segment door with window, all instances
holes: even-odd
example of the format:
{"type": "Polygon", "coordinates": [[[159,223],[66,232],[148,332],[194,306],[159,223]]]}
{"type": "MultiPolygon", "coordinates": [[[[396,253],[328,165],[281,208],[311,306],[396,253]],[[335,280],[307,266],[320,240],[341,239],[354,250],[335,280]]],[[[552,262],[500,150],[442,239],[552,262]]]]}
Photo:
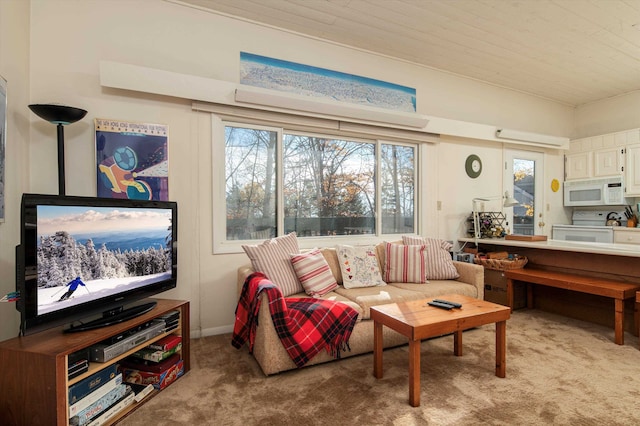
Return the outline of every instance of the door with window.
{"type": "Polygon", "coordinates": [[[505,190],[510,192],[520,204],[511,209],[507,209],[506,216],[513,234],[534,235],[544,234],[544,213],[543,209],[544,193],[543,179],[544,171],[544,154],[539,152],[515,150],[505,150],[505,190]]]}

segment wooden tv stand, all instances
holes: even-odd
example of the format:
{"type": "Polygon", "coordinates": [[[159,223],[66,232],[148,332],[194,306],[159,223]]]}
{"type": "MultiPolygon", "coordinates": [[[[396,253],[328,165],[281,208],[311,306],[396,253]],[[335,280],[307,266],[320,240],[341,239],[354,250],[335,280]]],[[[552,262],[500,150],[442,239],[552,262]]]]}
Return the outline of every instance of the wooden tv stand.
{"type": "MultiPolygon", "coordinates": [[[[68,386],[79,381],[104,368],[119,361],[142,347],[169,334],[175,334],[183,336],[181,354],[184,365],[184,374],[190,370],[189,311],[189,301],[157,299],[157,306],[149,312],[119,324],[88,331],[73,333],[63,333],[61,327],[22,337],[18,337],[0,342],[0,387],[2,394],[0,401],[0,425],[51,425],[68,426],[69,422],[68,386]],[[89,371],[71,380],[67,378],[68,355],[126,331],[168,312],[180,310],[179,327],[171,332],[159,335],[120,355],[104,363],[90,362],[89,371]]],[[[141,401],[129,407],[116,417],[120,419],[150,398],[149,396],[141,401]]]]}

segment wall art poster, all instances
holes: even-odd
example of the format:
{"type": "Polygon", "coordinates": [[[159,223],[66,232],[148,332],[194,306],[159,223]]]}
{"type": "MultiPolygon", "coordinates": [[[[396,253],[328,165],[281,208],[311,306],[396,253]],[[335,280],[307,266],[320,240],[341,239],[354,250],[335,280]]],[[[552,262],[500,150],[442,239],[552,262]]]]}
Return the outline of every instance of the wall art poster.
{"type": "Polygon", "coordinates": [[[7,120],[7,83],[5,79],[0,76],[0,223],[5,221],[5,168],[6,160],[5,156],[7,120]]]}
{"type": "Polygon", "coordinates": [[[307,65],[272,58],[244,52],[240,52],[240,84],[309,96],[313,96],[332,100],[412,113],[416,111],[416,89],[379,80],[307,65]]]}
{"type": "Polygon", "coordinates": [[[108,119],[95,119],[96,137],[97,189],[97,196],[105,198],[118,198],[168,201],[168,129],[167,125],[137,123],[108,119]]]}

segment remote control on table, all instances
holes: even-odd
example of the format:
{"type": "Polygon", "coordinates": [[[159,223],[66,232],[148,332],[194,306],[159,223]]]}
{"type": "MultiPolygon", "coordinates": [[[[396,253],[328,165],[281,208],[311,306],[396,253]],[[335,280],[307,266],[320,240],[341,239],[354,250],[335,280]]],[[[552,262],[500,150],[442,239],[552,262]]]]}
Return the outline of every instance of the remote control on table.
{"type": "Polygon", "coordinates": [[[453,306],[448,304],[442,303],[435,301],[432,301],[428,302],[428,305],[440,308],[449,310],[453,309],[453,306]]]}
{"type": "Polygon", "coordinates": [[[462,306],[460,303],[454,302],[449,301],[441,299],[435,299],[432,301],[447,304],[452,306],[455,308],[461,308],[462,306]]]}

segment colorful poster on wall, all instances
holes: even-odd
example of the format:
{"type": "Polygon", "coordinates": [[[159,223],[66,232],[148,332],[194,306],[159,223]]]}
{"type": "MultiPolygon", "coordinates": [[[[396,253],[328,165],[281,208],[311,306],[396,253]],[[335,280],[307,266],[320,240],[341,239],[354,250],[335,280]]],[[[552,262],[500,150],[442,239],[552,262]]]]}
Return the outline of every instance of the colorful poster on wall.
{"type": "Polygon", "coordinates": [[[168,200],[168,129],[167,125],[135,123],[109,119],[95,119],[96,135],[97,196],[105,198],[117,198],[143,200],[168,200]]]}
{"type": "Polygon", "coordinates": [[[258,55],[240,51],[240,80],[241,84],[314,97],[405,112],[416,112],[416,90],[413,88],[366,77],[341,72],[258,55]]]}

